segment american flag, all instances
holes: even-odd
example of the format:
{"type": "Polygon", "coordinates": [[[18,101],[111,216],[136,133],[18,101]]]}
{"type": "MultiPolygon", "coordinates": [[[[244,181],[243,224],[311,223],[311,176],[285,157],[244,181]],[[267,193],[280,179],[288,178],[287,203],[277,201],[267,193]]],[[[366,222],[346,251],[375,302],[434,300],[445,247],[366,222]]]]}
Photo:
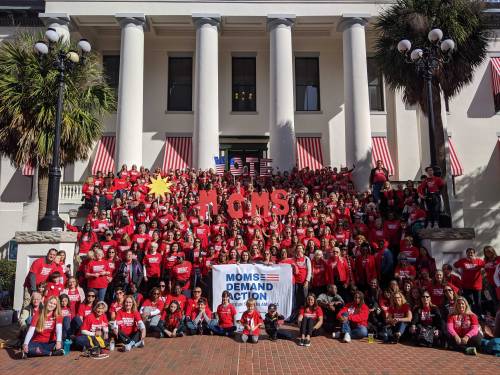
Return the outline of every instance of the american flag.
{"type": "Polygon", "coordinates": [[[251,176],[255,176],[256,175],[255,164],[259,162],[259,159],[255,157],[247,157],[244,161],[250,165],[249,172],[249,173],[251,176]]]}
{"type": "Polygon", "coordinates": [[[260,274],[260,279],[261,281],[274,282],[279,282],[279,274],[260,274]]]}
{"type": "Polygon", "coordinates": [[[269,165],[272,163],[272,159],[264,158],[265,159],[260,159],[260,176],[262,177],[266,177],[271,176],[272,171],[272,167],[269,165]]]}
{"type": "Polygon", "coordinates": [[[214,158],[215,162],[215,166],[216,174],[219,175],[224,175],[225,169],[225,156],[221,156],[219,157],[215,156],[214,158]]]}
{"type": "Polygon", "coordinates": [[[233,176],[241,176],[243,172],[242,161],[243,160],[239,157],[235,157],[230,159],[230,171],[233,176]]]}

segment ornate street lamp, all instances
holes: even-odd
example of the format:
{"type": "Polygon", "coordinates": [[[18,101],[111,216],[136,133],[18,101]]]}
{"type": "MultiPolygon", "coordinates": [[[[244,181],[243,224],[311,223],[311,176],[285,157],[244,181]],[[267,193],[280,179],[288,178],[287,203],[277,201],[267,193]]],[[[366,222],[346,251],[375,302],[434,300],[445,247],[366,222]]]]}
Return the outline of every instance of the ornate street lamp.
{"type": "Polygon", "coordinates": [[[429,138],[431,158],[431,165],[435,167],[437,160],[437,155],[435,141],[435,120],[433,106],[432,79],[434,75],[442,66],[450,61],[456,43],[451,39],[443,39],[443,30],[436,28],[431,30],[428,34],[429,45],[425,47],[412,49],[412,43],[406,39],[400,41],[397,46],[398,51],[403,54],[407,63],[414,64],[418,74],[422,76],[426,82],[427,96],[427,111],[429,123],[429,138]]]}
{"type": "MultiPolygon", "coordinates": [[[[68,50],[63,47],[56,51],[52,66],[58,71],[58,97],[56,113],[56,119],[54,135],[52,162],[49,168],[47,207],[45,215],[39,223],[39,230],[45,231],[49,231],[55,228],[64,228],[64,221],[60,218],[58,212],[60,180],[61,178],[60,161],[61,121],[62,116],[65,81],[65,72],[78,64],[84,64],[86,54],[91,51],[91,44],[85,39],[81,39],[78,44],[79,53],[73,50],[68,50]]],[[[45,34],[47,41],[43,40],[35,43],[34,47],[40,59],[45,59],[56,46],[61,37],[55,29],[49,27],[45,34]]]]}

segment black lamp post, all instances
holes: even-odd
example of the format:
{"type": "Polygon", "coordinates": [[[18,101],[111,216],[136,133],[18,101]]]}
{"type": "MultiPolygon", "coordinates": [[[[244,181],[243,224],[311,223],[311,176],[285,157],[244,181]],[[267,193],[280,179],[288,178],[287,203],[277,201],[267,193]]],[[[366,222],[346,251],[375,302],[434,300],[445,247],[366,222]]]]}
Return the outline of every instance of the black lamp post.
{"type": "Polygon", "coordinates": [[[443,31],[437,28],[430,31],[428,35],[428,39],[431,44],[427,47],[411,49],[412,45],[410,41],[406,39],[400,41],[397,46],[399,52],[403,54],[407,62],[414,64],[418,73],[422,76],[426,83],[427,97],[427,110],[429,125],[429,136],[431,163],[432,166],[436,166],[437,160],[437,156],[435,140],[435,119],[433,107],[432,79],[436,71],[444,64],[450,61],[451,54],[455,47],[455,42],[451,39],[443,39],[443,31]]]}
{"type": "MultiPolygon", "coordinates": [[[[77,64],[83,64],[85,59],[85,54],[90,52],[91,46],[87,40],[81,39],[78,44],[80,54],[72,50],[67,50],[63,47],[56,52],[53,63],[53,67],[58,71],[58,97],[56,113],[56,119],[54,135],[52,162],[49,168],[47,207],[45,215],[39,222],[39,230],[45,231],[49,231],[55,228],[64,228],[64,222],[59,216],[58,211],[60,182],[61,178],[60,157],[61,122],[63,107],[65,80],[65,72],[77,64]]],[[[44,35],[48,41],[38,41],[34,47],[40,58],[45,58],[54,47],[61,37],[54,28],[49,28],[44,35]]]]}

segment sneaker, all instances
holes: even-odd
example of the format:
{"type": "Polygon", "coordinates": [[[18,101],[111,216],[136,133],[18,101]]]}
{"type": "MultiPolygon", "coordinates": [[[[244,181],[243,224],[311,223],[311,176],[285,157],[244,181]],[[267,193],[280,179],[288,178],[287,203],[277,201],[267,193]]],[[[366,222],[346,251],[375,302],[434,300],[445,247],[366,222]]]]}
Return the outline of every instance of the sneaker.
{"type": "Polygon", "coordinates": [[[299,346],[304,346],[305,344],[305,340],[304,339],[300,339],[299,342],[299,346]]]}
{"type": "Polygon", "coordinates": [[[62,349],[57,349],[59,350],[54,350],[51,355],[54,356],[63,356],[64,354],[64,350],[62,349]]]}
{"type": "Polygon", "coordinates": [[[467,347],[465,350],[465,354],[475,356],[477,355],[477,351],[475,347],[467,347]]]}
{"type": "Polygon", "coordinates": [[[124,352],[128,352],[131,351],[132,347],[131,343],[127,344],[124,346],[124,352]]]}
{"type": "Polygon", "coordinates": [[[179,332],[175,335],[178,337],[183,337],[185,335],[184,332],[179,332]]]}
{"type": "Polygon", "coordinates": [[[21,359],[28,359],[28,357],[27,352],[26,354],[23,350],[21,353],[21,359]]]}
{"type": "Polygon", "coordinates": [[[343,340],[343,342],[347,343],[351,342],[351,337],[349,333],[345,333],[343,340]]]}
{"type": "Polygon", "coordinates": [[[145,344],[144,346],[144,340],[140,340],[139,342],[135,343],[134,348],[144,348],[145,344]]]}
{"type": "Polygon", "coordinates": [[[311,343],[310,339],[305,339],[304,342],[304,346],[306,347],[310,347],[311,345],[311,343]]]}
{"type": "Polygon", "coordinates": [[[340,332],[334,332],[336,331],[332,332],[332,338],[335,339],[339,339],[340,337],[340,332]]]}

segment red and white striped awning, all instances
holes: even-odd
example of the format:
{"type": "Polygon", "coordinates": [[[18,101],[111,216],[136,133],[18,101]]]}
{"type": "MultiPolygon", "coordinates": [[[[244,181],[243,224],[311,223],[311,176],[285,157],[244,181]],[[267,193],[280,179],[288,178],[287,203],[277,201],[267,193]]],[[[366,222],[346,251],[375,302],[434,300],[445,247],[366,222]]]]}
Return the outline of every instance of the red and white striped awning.
{"type": "Polygon", "coordinates": [[[299,169],[304,169],[302,168],[308,167],[312,170],[323,169],[323,155],[321,145],[321,137],[297,137],[297,165],[299,169]]]}
{"type": "Polygon", "coordinates": [[[451,169],[451,173],[453,177],[457,176],[461,176],[463,173],[463,167],[459,159],[458,158],[455,147],[452,141],[451,137],[448,137],[448,142],[450,158],[451,169]]]}
{"type": "Polygon", "coordinates": [[[166,172],[169,170],[183,169],[190,168],[192,164],[192,137],[173,137],[167,136],[166,138],[164,159],[163,164],[163,171],[166,172]]]}
{"type": "Polygon", "coordinates": [[[95,158],[92,167],[91,172],[94,176],[99,171],[105,174],[109,172],[113,172],[115,168],[115,143],[116,139],[114,135],[107,136],[103,136],[100,140],[98,144],[95,158]]]}
{"type": "Polygon", "coordinates": [[[22,170],[22,175],[25,176],[33,176],[34,174],[35,168],[29,163],[27,163],[23,165],[22,170]]]}
{"type": "Polygon", "coordinates": [[[492,57],[491,60],[492,83],[493,94],[494,96],[495,104],[498,105],[500,104],[500,57],[492,57]]]}
{"type": "Polygon", "coordinates": [[[378,160],[382,161],[383,165],[387,170],[390,176],[394,175],[394,165],[390,153],[386,136],[372,136],[372,164],[374,168],[378,160]]]}

